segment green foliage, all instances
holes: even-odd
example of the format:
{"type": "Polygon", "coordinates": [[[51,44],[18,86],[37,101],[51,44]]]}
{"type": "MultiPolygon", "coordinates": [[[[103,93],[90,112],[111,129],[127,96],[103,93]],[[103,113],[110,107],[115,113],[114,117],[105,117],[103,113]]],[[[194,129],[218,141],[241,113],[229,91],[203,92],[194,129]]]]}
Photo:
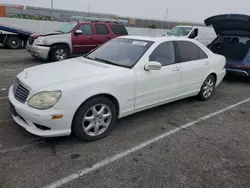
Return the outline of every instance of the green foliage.
{"type": "Polygon", "coordinates": [[[19,14],[15,14],[12,13],[7,15],[9,18],[15,18],[24,19],[39,20],[43,20],[54,21],[54,19],[48,16],[32,15],[19,14]]]}

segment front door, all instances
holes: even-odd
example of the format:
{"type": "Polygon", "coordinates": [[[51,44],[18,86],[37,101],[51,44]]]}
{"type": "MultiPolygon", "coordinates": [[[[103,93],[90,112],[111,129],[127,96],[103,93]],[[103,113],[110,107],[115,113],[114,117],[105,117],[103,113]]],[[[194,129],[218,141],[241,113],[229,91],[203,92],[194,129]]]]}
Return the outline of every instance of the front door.
{"type": "Polygon", "coordinates": [[[94,37],[92,24],[90,23],[86,23],[81,25],[72,32],[72,39],[73,53],[76,54],[82,53],[86,53],[90,51],[96,47],[97,45],[94,37]],[[82,32],[82,34],[78,34],[77,35],[76,30],[81,30],[82,32]]]}
{"type": "Polygon", "coordinates": [[[149,57],[149,61],[154,61],[161,62],[162,66],[161,70],[149,71],[145,71],[144,69],[136,71],[137,79],[136,91],[135,96],[135,108],[138,109],[152,105],[170,100],[178,97],[178,93],[180,78],[180,65],[176,64],[175,57],[175,51],[173,42],[163,42],[155,49],[149,57]]]}
{"type": "Polygon", "coordinates": [[[177,41],[175,42],[177,57],[177,63],[178,61],[181,67],[180,86],[180,95],[185,95],[190,94],[194,92],[198,92],[199,91],[202,84],[204,82],[210,71],[209,68],[209,62],[207,54],[197,45],[192,42],[186,41],[177,41]]]}

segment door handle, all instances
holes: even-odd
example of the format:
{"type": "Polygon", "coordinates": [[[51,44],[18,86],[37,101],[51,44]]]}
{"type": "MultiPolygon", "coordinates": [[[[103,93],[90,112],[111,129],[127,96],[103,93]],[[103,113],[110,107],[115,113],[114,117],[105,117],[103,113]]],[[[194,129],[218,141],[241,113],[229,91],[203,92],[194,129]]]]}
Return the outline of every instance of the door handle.
{"type": "Polygon", "coordinates": [[[93,40],[93,37],[88,38],[92,40],[93,40]]]}
{"type": "Polygon", "coordinates": [[[209,65],[209,62],[207,61],[206,60],[204,64],[206,65],[209,65]]]}
{"type": "Polygon", "coordinates": [[[175,71],[179,71],[180,69],[180,67],[176,67],[171,70],[175,71]]]}

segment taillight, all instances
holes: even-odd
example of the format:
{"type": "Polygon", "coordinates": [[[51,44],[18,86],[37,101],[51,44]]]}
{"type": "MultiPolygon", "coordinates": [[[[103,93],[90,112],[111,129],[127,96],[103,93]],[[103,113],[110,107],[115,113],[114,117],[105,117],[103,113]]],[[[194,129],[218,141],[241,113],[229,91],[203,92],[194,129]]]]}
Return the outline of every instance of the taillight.
{"type": "Polygon", "coordinates": [[[250,69],[250,66],[248,65],[232,65],[239,68],[250,69]]]}

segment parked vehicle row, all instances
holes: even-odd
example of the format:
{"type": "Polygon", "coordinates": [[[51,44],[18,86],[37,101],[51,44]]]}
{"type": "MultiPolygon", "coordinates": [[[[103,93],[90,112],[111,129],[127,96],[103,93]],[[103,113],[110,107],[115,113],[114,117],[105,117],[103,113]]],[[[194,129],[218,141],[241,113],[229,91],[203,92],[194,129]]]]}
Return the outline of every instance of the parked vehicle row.
{"type": "MultiPolygon", "coordinates": [[[[12,114],[15,121],[29,132],[36,135],[45,137],[64,136],[73,133],[82,140],[93,141],[100,139],[108,135],[114,127],[116,120],[140,111],[181,99],[192,96],[197,96],[204,101],[210,99],[215,89],[222,81],[227,71],[249,75],[249,55],[249,46],[244,54],[242,49],[246,47],[250,30],[248,26],[250,18],[243,15],[220,15],[209,18],[205,21],[206,25],[213,25],[218,36],[208,47],[196,40],[185,37],[156,37],[120,36],[103,43],[81,57],[38,66],[26,69],[18,74],[9,90],[9,98],[12,114]],[[224,41],[229,39],[229,43],[224,41]]],[[[69,33],[55,34],[55,36],[70,37],[79,33],[79,28],[71,25],[69,33]]],[[[83,25],[90,24],[94,28],[96,23],[82,23],[83,25]]],[[[40,36],[38,36],[35,45],[39,40],[40,36]]]]}

